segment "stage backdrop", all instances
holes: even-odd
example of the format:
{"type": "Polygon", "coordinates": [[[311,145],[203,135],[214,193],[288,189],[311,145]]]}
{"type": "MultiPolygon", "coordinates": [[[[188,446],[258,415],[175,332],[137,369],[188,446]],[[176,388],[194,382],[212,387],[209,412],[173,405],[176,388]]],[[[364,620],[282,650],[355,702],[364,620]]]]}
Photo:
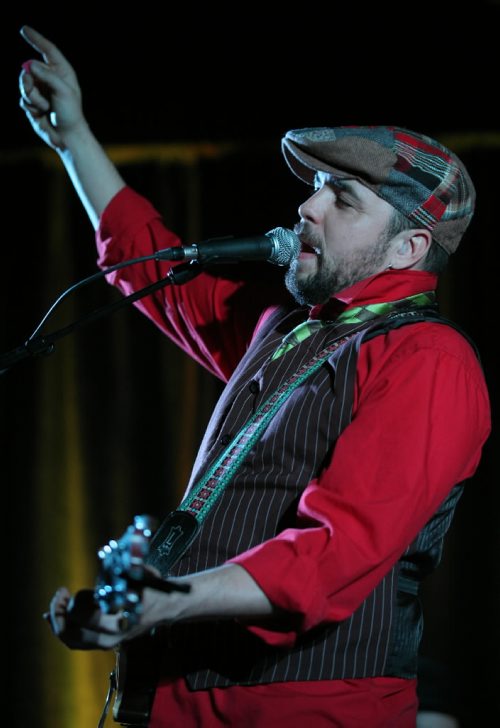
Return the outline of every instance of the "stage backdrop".
{"type": "MultiPolygon", "coordinates": [[[[223,385],[180,352],[138,311],[130,306],[59,339],[52,354],[22,363],[1,376],[7,577],[3,585],[9,614],[5,624],[8,646],[3,663],[8,675],[9,726],[48,728],[87,728],[97,724],[114,660],[113,653],[71,652],[54,639],[42,616],[55,589],[63,583],[73,590],[93,585],[98,568],[97,549],[111,538],[121,535],[138,512],[161,517],[179,501],[207,420],[223,385]]],[[[440,570],[427,582],[423,594],[427,622],[422,654],[447,669],[458,697],[463,726],[492,725],[497,707],[499,637],[498,628],[499,587],[497,563],[499,548],[499,446],[494,432],[477,475],[467,487],[450,534],[440,570]]],[[[259,141],[252,145],[232,143],[108,147],[109,152],[131,185],[151,199],[167,223],[189,243],[221,235],[259,234],[279,225],[290,227],[297,220],[296,208],[308,190],[286,170],[276,144],[259,141]]],[[[1,352],[9,351],[27,339],[59,293],[97,270],[93,231],[56,156],[36,146],[26,151],[1,152],[0,163],[6,231],[3,242],[1,352]]],[[[469,234],[440,287],[442,310],[465,327],[480,347],[495,409],[498,402],[495,302],[497,282],[493,259],[499,238],[494,220],[498,196],[492,170],[499,167],[500,135],[466,134],[439,137],[463,156],[478,187],[478,212],[469,234]]],[[[101,279],[69,296],[44,326],[45,333],[55,331],[102,305],[121,297],[101,279]]],[[[259,274],[275,276],[278,284],[282,271],[264,265],[259,274]]]]}

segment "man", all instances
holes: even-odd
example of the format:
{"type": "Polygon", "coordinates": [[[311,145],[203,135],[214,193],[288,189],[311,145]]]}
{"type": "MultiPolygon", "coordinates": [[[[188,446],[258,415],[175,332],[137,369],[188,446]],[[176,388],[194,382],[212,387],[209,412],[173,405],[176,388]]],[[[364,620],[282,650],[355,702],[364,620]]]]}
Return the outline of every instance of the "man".
{"type": "MultiPolygon", "coordinates": [[[[209,424],[183,504],[202,524],[187,551],[168,569],[163,559],[168,539],[158,541],[153,563],[163,574],[191,591],[166,593],[145,587],[139,624],[128,629],[121,616],[91,612],[75,645],[66,621],[72,595],[62,587],[51,601],[50,620],[54,633],[71,646],[116,647],[161,625],[170,626],[160,650],[159,678],[151,711],[149,726],[301,726],[309,719],[317,726],[415,726],[417,655],[421,626],[417,584],[435,565],[464,480],[474,475],[490,426],[488,396],[476,353],[461,332],[439,320],[433,304],[438,274],[457,247],[474,211],[474,187],[461,161],[428,137],[392,127],[341,127],[290,131],[283,140],[283,152],[290,169],[317,190],[299,207],[301,252],[286,271],[287,292],[226,280],[206,271],[184,286],[169,287],[139,303],[140,308],[183,349],[228,384],[209,424]]],[[[23,36],[45,59],[26,63],[20,78],[21,104],[36,132],[57,150],[96,229],[101,266],[180,244],[148,202],[128,187],[89,130],[82,113],[80,91],[74,70],[56,47],[32,29],[23,28],[23,36]]],[[[113,273],[112,282],[127,293],[163,276],[168,266],[154,262],[113,273]]]]}

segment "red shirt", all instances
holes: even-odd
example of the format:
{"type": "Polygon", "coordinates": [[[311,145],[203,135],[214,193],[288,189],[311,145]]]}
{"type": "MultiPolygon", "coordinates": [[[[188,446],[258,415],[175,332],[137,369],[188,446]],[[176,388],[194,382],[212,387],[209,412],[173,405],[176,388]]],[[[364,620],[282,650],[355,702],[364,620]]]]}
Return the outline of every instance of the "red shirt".
{"type": "MultiPolygon", "coordinates": [[[[488,395],[481,368],[470,346],[456,330],[439,324],[420,323],[394,330],[363,345],[359,354],[352,421],[338,440],[328,466],[304,491],[298,507],[298,526],[232,559],[248,571],[275,605],[301,615],[301,630],[307,630],[324,621],[338,621],[350,615],[389,570],[456,484],[474,475],[491,425],[488,395]]],[[[203,274],[185,286],[167,287],[137,305],[183,349],[220,378],[227,380],[250,342],[260,315],[275,293],[262,286],[253,288],[236,310],[230,300],[244,284],[203,274]]],[[[218,689],[191,694],[190,703],[210,712],[203,725],[245,725],[239,712],[244,704],[255,710],[256,694],[267,711],[247,725],[280,725],[270,706],[279,691],[283,705],[289,703],[290,691],[295,689],[300,703],[316,721],[323,696],[335,716],[351,715],[348,723],[339,718],[338,725],[403,726],[414,724],[415,707],[414,682],[397,678],[370,679],[294,684],[288,688],[275,685],[218,689]],[[380,723],[376,722],[373,704],[383,706],[380,723]],[[389,715],[398,716],[399,722],[390,723],[389,715]]],[[[101,265],[108,265],[180,243],[166,228],[152,206],[128,188],[117,194],[104,213],[98,235],[101,265]]],[[[342,292],[333,303],[339,309],[401,298],[436,287],[436,276],[423,271],[385,271],[342,292]]],[[[171,264],[152,263],[127,268],[109,276],[126,294],[165,274],[171,264]]],[[[168,725],[158,719],[162,709],[179,710],[185,699],[178,697],[185,687],[174,683],[158,689],[152,726],[168,725]]],[[[297,635],[270,631],[257,624],[248,627],[267,642],[286,647],[297,635]]]]}

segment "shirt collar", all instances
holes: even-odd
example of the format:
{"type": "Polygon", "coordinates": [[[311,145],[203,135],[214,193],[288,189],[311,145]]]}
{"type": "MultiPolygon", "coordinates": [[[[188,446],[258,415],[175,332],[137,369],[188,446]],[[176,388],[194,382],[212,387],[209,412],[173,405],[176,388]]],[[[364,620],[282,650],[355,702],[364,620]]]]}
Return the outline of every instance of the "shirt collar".
{"type": "Polygon", "coordinates": [[[427,271],[413,270],[394,270],[390,269],[373,275],[360,281],[336,294],[325,304],[313,306],[310,311],[309,318],[314,319],[334,319],[342,312],[354,306],[359,306],[382,301],[395,301],[424,291],[435,290],[437,286],[438,278],[436,274],[427,271]]]}

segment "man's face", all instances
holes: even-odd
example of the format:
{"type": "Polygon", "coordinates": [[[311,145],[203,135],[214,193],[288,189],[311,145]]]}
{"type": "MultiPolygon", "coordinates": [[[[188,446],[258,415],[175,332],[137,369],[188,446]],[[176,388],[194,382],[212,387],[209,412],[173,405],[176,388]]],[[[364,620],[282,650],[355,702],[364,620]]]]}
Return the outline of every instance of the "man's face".
{"type": "Polygon", "coordinates": [[[286,285],[299,303],[313,305],[326,302],[331,296],[345,288],[367,277],[383,270],[389,266],[389,241],[385,233],[394,208],[356,180],[340,180],[326,173],[318,172],[316,176],[316,192],[299,207],[300,222],[294,228],[302,243],[301,253],[292,263],[286,275],[286,285]]]}

